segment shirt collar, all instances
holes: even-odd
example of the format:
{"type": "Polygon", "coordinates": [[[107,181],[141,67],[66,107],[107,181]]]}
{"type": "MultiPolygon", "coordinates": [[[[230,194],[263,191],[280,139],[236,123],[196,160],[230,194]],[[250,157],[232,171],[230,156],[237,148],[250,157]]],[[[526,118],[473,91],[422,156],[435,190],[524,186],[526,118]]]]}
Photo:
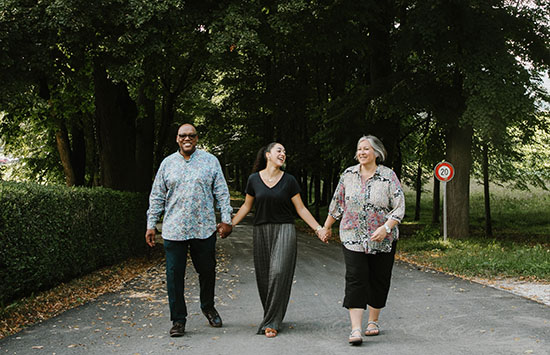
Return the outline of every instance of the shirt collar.
{"type": "MultiPolygon", "coordinates": [[[[358,165],[352,166],[351,171],[356,174],[360,176],[360,164],[356,164],[358,165]]],[[[376,171],[375,172],[372,177],[372,178],[380,175],[380,165],[377,165],[376,171]]]]}
{"type": "Polygon", "coordinates": [[[190,163],[193,159],[197,153],[198,151],[198,149],[195,149],[195,150],[190,156],[189,160],[185,159],[185,158],[178,149],[177,153],[186,163],[190,163]]]}

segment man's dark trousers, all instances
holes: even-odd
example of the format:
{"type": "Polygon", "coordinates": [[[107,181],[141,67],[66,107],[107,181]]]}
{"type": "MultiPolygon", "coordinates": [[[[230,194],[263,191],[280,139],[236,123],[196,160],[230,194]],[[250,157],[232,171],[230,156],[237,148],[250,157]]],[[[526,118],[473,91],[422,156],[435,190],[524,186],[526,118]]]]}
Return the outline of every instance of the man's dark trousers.
{"type": "Polygon", "coordinates": [[[206,239],[191,239],[184,241],[176,241],[164,240],[164,245],[166,256],[166,266],[167,288],[169,300],[170,316],[171,322],[186,322],[187,312],[184,295],[184,283],[188,250],[195,269],[199,275],[201,309],[206,310],[214,308],[215,271],[216,263],[215,251],[216,241],[216,235],[215,233],[206,239]]]}

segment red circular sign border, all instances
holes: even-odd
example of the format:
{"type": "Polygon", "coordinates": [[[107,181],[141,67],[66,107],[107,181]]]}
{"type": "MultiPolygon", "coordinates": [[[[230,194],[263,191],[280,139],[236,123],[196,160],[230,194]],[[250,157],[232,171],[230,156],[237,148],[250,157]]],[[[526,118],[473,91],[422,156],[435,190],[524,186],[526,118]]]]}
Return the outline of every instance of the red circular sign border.
{"type": "Polygon", "coordinates": [[[454,168],[452,164],[448,162],[439,162],[434,169],[434,174],[437,179],[442,182],[447,182],[451,180],[454,176],[454,168]],[[443,166],[447,167],[450,169],[451,173],[448,178],[445,179],[438,175],[438,169],[443,166]]]}

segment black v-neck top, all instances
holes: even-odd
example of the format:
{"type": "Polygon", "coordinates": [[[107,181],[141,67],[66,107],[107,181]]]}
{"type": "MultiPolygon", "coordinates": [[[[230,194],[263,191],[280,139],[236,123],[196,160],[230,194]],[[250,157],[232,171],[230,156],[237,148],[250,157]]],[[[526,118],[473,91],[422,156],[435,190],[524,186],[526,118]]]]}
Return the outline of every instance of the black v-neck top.
{"type": "Polygon", "coordinates": [[[301,191],[299,184],[293,176],[285,172],[277,184],[270,188],[263,182],[258,172],[249,175],[245,193],[254,197],[255,212],[254,221],[254,225],[259,225],[269,223],[275,223],[279,224],[288,223],[294,223],[296,216],[296,211],[291,199],[293,197],[301,191]]]}

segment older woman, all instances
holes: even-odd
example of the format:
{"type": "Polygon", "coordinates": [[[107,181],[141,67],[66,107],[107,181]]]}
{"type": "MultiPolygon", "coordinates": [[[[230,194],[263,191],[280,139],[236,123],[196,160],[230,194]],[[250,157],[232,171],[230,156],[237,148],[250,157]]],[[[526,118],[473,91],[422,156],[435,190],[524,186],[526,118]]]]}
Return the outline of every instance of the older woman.
{"type": "Polygon", "coordinates": [[[343,306],[349,310],[352,331],[349,337],[349,344],[358,345],[362,343],[362,321],[364,310],[369,306],[369,316],[365,336],[378,335],[380,331],[378,320],[381,308],[385,307],[389,290],[396,245],[399,234],[397,226],[402,220],[405,210],[404,194],[397,176],[391,169],[379,164],[385,160],[387,153],[381,141],[373,136],[364,136],[359,139],[355,158],[359,161],[359,164],[348,168],[342,174],[329,208],[329,214],[323,226],[329,230],[335,221],[340,219],[340,238],[342,243],[346,270],[345,278],[346,282],[343,306]]]}
{"type": "Polygon", "coordinates": [[[260,149],[253,169],[254,173],[249,177],[246,189],[245,201],[232,220],[233,227],[237,225],[248,213],[255,204],[255,210],[253,234],[253,244],[254,262],[258,289],[264,311],[263,319],[258,330],[258,334],[263,334],[271,339],[277,335],[288,305],[296,263],[297,243],[294,221],[296,212],[315,232],[320,240],[327,243],[328,234],[327,230],[321,227],[305,206],[300,196],[300,186],[294,177],[280,169],[286,161],[285,147],[276,141],[260,149]]]}

